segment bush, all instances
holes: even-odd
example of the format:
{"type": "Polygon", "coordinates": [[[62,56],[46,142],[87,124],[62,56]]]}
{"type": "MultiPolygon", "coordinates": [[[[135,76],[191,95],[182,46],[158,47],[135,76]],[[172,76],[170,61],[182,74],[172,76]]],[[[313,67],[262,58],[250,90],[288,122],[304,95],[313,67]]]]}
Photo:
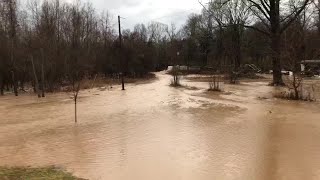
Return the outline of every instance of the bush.
{"type": "Polygon", "coordinates": [[[285,84],[287,88],[287,90],[279,93],[276,93],[275,96],[277,98],[292,100],[310,101],[314,101],[316,100],[314,96],[314,88],[312,84],[311,87],[309,89],[303,86],[304,85],[303,82],[304,79],[302,75],[298,73],[294,73],[292,76],[287,78],[285,84]]]}
{"type": "Polygon", "coordinates": [[[275,94],[274,93],[274,97],[282,99],[293,100],[308,101],[313,102],[311,101],[316,101],[315,95],[314,86],[312,85],[308,88],[303,87],[302,84],[298,86],[300,87],[295,89],[291,88],[288,88],[287,90],[279,92],[275,94]]]}
{"type": "Polygon", "coordinates": [[[220,75],[213,75],[212,74],[211,79],[209,82],[209,91],[222,91],[222,86],[221,88],[222,84],[222,79],[220,75]]]}
{"type": "Polygon", "coordinates": [[[180,81],[180,76],[175,76],[174,74],[172,81],[171,79],[171,84],[170,85],[174,87],[178,87],[181,86],[180,81]]]}
{"type": "Polygon", "coordinates": [[[177,66],[174,66],[170,72],[171,76],[172,74],[173,80],[172,78],[171,83],[170,85],[174,87],[178,87],[181,86],[180,81],[180,74],[179,70],[177,66]]]}

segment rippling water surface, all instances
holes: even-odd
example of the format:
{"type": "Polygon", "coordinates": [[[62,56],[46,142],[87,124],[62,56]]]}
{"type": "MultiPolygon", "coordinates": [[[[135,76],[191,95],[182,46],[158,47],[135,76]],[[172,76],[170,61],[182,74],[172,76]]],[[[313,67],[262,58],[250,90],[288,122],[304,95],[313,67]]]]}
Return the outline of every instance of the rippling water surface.
{"type": "Polygon", "coordinates": [[[97,89],[89,91],[80,92],[80,96],[78,108],[78,125],[74,124],[73,102],[69,95],[65,93],[54,94],[42,99],[32,96],[25,95],[18,97],[6,96],[0,98],[0,166],[43,166],[54,165],[62,167],[78,176],[89,179],[138,180],[196,180],[224,179],[228,180],[285,179],[295,180],[306,179],[320,179],[320,103],[294,102],[273,99],[271,93],[276,89],[266,86],[267,82],[252,82],[234,86],[228,85],[224,88],[228,93],[219,94],[206,92],[207,84],[198,82],[184,81],[190,88],[175,88],[169,87],[170,77],[162,73],[157,73],[158,80],[145,84],[129,85],[126,91],[121,91],[117,88],[103,91],[97,89]],[[262,99],[257,97],[267,97],[262,99]]]}

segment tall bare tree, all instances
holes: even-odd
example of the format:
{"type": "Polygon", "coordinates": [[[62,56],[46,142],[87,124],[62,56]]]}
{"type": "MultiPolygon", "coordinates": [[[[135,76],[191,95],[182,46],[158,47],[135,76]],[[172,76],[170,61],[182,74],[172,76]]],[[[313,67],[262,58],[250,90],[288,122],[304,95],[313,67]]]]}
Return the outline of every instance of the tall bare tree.
{"type": "Polygon", "coordinates": [[[284,1],[278,0],[248,0],[248,6],[259,20],[261,21],[266,28],[266,30],[259,30],[269,37],[271,41],[270,47],[272,51],[273,77],[273,85],[284,85],[281,72],[282,68],[281,61],[281,51],[280,47],[281,35],[294,21],[309,4],[311,0],[303,0],[294,2],[294,10],[287,13],[282,9],[281,5],[284,5],[284,1]]]}
{"type": "Polygon", "coordinates": [[[10,43],[10,69],[13,87],[15,96],[18,96],[18,79],[17,75],[16,58],[15,54],[16,56],[17,28],[18,24],[17,17],[17,4],[16,0],[4,0],[5,9],[8,22],[8,31],[9,35],[8,35],[10,43]]]}

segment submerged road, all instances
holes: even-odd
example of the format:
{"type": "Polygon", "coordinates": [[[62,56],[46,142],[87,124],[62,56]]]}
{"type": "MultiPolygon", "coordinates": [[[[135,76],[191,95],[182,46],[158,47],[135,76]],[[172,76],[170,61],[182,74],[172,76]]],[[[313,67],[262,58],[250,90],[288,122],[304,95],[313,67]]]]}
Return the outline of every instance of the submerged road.
{"type": "Polygon", "coordinates": [[[162,72],[157,74],[157,79],[149,83],[128,85],[125,91],[120,91],[118,87],[111,90],[96,89],[88,91],[81,91],[79,95],[78,116],[78,125],[74,124],[73,102],[67,93],[52,94],[42,100],[28,94],[18,97],[8,96],[0,97],[0,166],[46,166],[53,165],[62,167],[80,177],[95,180],[165,180],[210,180],[215,179],[222,180],[283,180],[320,179],[320,103],[296,102],[279,100],[272,98],[273,87],[268,87],[266,82],[258,82],[244,83],[240,85],[225,85],[225,93],[210,93],[206,91],[207,83],[187,81],[182,82],[189,86],[185,88],[173,88],[168,86],[171,77],[162,72]]]}

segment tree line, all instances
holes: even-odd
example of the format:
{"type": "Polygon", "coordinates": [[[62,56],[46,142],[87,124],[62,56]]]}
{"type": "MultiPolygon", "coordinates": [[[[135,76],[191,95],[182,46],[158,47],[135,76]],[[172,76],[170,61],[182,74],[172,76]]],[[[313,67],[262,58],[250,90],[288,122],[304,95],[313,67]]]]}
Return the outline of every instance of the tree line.
{"type": "Polygon", "coordinates": [[[319,57],[320,17],[320,3],[313,0],[288,1],[282,0],[212,0],[207,3],[198,2],[204,7],[200,14],[191,14],[183,26],[179,29],[173,24],[168,25],[158,22],[151,22],[147,24],[138,24],[132,29],[126,29],[122,30],[123,39],[121,48],[116,28],[109,13],[97,12],[90,3],[77,2],[72,4],[59,0],[31,0],[27,3],[19,4],[17,0],[1,0],[0,5],[0,89],[2,96],[6,90],[12,90],[16,95],[25,89],[26,84],[31,84],[40,97],[46,92],[51,92],[66,84],[73,84],[85,77],[90,78],[98,74],[112,76],[123,71],[125,75],[134,77],[143,76],[152,71],[163,70],[169,65],[181,65],[209,67],[215,71],[238,71],[244,63],[255,64],[263,70],[273,70],[273,84],[278,85],[283,84],[281,73],[282,69],[297,71],[297,62],[303,59],[313,59],[319,57]]]}
{"type": "Polygon", "coordinates": [[[102,74],[106,76],[111,76],[123,71],[128,76],[138,77],[146,75],[148,72],[163,69],[167,63],[165,55],[166,47],[165,31],[166,27],[164,24],[153,22],[147,25],[141,24],[136,25],[133,32],[129,30],[123,30],[123,46],[120,50],[118,35],[116,29],[113,24],[110,14],[97,12],[90,3],[82,3],[80,0],[73,4],[67,3],[61,0],[32,0],[25,4],[18,4],[18,0],[2,0],[0,3],[0,88],[2,96],[6,90],[13,90],[17,96],[19,91],[24,91],[26,83],[31,83],[35,90],[39,89],[43,96],[44,92],[51,92],[66,84],[71,84],[85,77],[92,77],[97,74],[102,74]]]}
{"type": "Polygon", "coordinates": [[[239,71],[240,66],[246,63],[251,63],[256,65],[265,71],[269,70],[273,70],[273,85],[284,85],[281,70],[298,71],[299,62],[305,59],[310,59],[319,58],[319,49],[320,45],[319,40],[319,20],[320,14],[319,7],[319,1],[309,0],[298,0],[294,1],[276,0],[212,0],[206,4],[199,2],[203,7],[203,12],[199,15],[192,15],[188,20],[186,29],[189,29],[190,35],[187,39],[196,46],[198,43],[199,52],[204,55],[204,61],[207,63],[212,63],[214,67],[223,65],[228,67],[232,71],[239,71]]]}

